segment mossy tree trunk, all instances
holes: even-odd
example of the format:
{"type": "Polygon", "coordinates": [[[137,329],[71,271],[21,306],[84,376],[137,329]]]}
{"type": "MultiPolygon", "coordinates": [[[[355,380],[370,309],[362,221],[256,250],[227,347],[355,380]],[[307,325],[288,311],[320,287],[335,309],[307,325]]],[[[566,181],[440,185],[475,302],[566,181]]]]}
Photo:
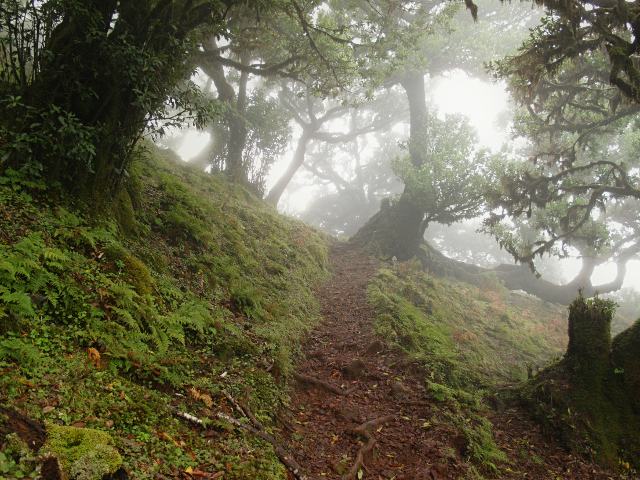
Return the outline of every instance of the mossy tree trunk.
{"type": "Polygon", "coordinates": [[[611,353],[613,365],[616,373],[622,376],[630,398],[637,413],[640,415],[640,319],[631,327],[621,333],[614,339],[611,353]]]}
{"type": "MultiPolygon", "coordinates": [[[[39,112],[60,111],[61,126],[73,140],[64,137],[60,139],[70,155],[51,154],[46,147],[40,147],[33,155],[42,165],[51,182],[58,182],[92,205],[110,203],[127,174],[132,150],[146,127],[148,115],[159,111],[172,89],[190,73],[186,58],[187,38],[199,27],[208,23],[213,24],[217,16],[214,4],[186,2],[137,0],[93,0],[83,2],[61,2],[59,22],[53,28],[39,56],[38,73],[32,82],[24,87],[23,97],[28,107],[39,112]],[[66,126],[68,121],[61,115],[66,112],[78,121],[78,125],[66,126]],[[76,153],[80,144],[83,148],[83,154],[76,153]],[[93,155],[87,154],[90,145],[93,155]]],[[[26,135],[37,135],[42,127],[29,116],[25,125],[16,128],[26,135]]]]}
{"type": "MultiPolygon", "coordinates": [[[[369,220],[356,234],[352,239],[352,243],[369,248],[387,257],[395,256],[402,261],[416,255],[423,240],[424,231],[425,205],[419,205],[413,200],[414,196],[408,187],[406,187],[398,201],[383,203],[380,211],[369,220]]],[[[409,151],[412,163],[417,167],[423,165],[427,160],[426,156],[427,122],[428,113],[426,103],[424,73],[416,71],[412,71],[405,74],[404,78],[400,82],[405,91],[409,105],[410,117],[410,128],[409,151]]]]}
{"type": "Polygon", "coordinates": [[[635,468],[640,468],[640,403],[640,322],[617,336],[612,343],[610,328],[614,307],[613,302],[597,298],[586,301],[581,294],[571,305],[569,311],[569,344],[563,361],[551,366],[531,381],[532,390],[526,386],[524,397],[541,421],[560,437],[567,447],[580,452],[586,452],[599,462],[613,468],[619,467],[621,459],[628,462],[635,468]]]}
{"type": "Polygon", "coordinates": [[[568,327],[569,341],[565,359],[571,371],[573,381],[582,388],[586,388],[595,393],[601,390],[603,380],[607,377],[611,366],[610,354],[611,350],[611,322],[614,310],[610,301],[598,299],[587,301],[580,295],[570,306],[568,327]]]}
{"type": "Polygon", "coordinates": [[[424,213],[422,209],[414,205],[404,194],[397,202],[392,203],[387,200],[383,202],[380,211],[373,216],[351,239],[351,243],[371,250],[384,256],[394,256],[403,261],[413,257],[418,252],[424,232],[421,227],[422,220],[424,213]]]}

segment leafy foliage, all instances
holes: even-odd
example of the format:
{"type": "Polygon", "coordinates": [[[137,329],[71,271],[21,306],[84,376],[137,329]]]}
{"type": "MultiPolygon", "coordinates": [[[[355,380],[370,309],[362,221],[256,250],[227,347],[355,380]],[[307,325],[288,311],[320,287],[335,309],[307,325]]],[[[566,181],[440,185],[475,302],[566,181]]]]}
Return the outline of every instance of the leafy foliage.
{"type": "Polygon", "coordinates": [[[474,133],[463,118],[450,116],[441,121],[434,115],[430,115],[423,133],[425,137],[421,145],[424,162],[417,166],[410,157],[401,157],[394,162],[394,171],[404,182],[408,198],[414,203],[424,209],[423,230],[429,223],[434,222],[449,225],[457,221],[478,216],[484,203],[483,194],[490,179],[488,166],[489,156],[487,152],[476,151],[474,133]]]}

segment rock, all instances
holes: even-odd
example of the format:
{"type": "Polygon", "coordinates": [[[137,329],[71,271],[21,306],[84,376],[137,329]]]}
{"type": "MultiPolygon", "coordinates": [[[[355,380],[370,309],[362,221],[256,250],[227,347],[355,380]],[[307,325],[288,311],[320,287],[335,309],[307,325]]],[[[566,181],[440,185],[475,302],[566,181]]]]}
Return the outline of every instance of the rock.
{"type": "Polygon", "coordinates": [[[355,380],[361,378],[365,375],[366,369],[366,365],[363,361],[359,359],[355,359],[347,365],[342,368],[342,372],[347,379],[355,380]]]}
{"type": "Polygon", "coordinates": [[[393,381],[390,385],[391,394],[394,398],[399,399],[405,399],[410,394],[410,390],[399,381],[393,381]]]}
{"type": "Polygon", "coordinates": [[[47,425],[47,431],[48,437],[46,442],[43,446],[41,452],[56,458],[61,469],[63,478],[73,478],[77,480],[100,480],[118,471],[122,464],[122,458],[114,446],[111,436],[103,431],[85,428],[51,425],[47,425]]]}
{"type": "Polygon", "coordinates": [[[383,342],[379,340],[375,340],[367,347],[366,352],[367,355],[373,355],[378,353],[384,350],[384,346],[383,342]]]}

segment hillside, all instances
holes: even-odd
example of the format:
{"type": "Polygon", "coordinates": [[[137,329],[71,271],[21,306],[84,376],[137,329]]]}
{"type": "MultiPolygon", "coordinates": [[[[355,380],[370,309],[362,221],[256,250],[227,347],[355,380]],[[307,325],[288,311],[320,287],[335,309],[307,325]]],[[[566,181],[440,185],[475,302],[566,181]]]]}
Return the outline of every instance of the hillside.
{"type": "MultiPolygon", "coordinates": [[[[166,153],[151,147],[136,163],[126,191],[119,199],[114,222],[102,221],[44,190],[44,185],[11,172],[0,181],[0,404],[46,423],[93,428],[109,432],[131,478],[152,478],[189,469],[225,473],[225,478],[283,478],[283,469],[269,447],[222,424],[213,436],[201,435],[199,429],[178,417],[179,411],[207,419],[220,409],[231,411],[223,391],[247,403],[261,420],[269,425],[285,398],[284,384],[300,339],[318,320],[318,308],[311,289],[326,276],[326,240],[312,229],[280,216],[243,189],[179,164],[166,153]]],[[[20,463],[7,444],[0,456],[0,476],[11,479],[30,475],[35,464],[29,454],[20,463]]]]}
{"type": "Polygon", "coordinates": [[[386,264],[277,213],[246,190],[217,177],[194,171],[166,152],[147,145],[112,212],[100,216],[11,171],[0,180],[0,369],[0,472],[4,478],[62,478],[47,472],[46,454],[54,454],[67,478],[96,480],[118,468],[116,478],[200,478],[255,479],[370,477],[371,472],[386,472],[384,478],[520,478],[527,471],[535,478],[560,478],[568,461],[575,464],[571,478],[607,478],[607,473],[571,455],[542,434],[522,410],[505,410],[501,394],[562,355],[567,343],[566,308],[506,289],[490,277],[479,287],[425,273],[416,261],[386,264]],[[354,432],[369,422],[377,428],[364,437],[354,432]],[[376,454],[362,451],[372,439],[376,454]],[[30,441],[33,452],[13,434],[30,441]]]}

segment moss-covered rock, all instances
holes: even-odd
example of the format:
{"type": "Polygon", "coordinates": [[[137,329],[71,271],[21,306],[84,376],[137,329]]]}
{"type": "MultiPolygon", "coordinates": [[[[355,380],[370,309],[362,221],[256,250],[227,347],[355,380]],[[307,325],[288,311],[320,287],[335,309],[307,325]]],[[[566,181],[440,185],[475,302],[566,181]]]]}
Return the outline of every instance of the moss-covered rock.
{"type": "Polygon", "coordinates": [[[115,448],[111,436],[105,432],[93,429],[52,425],[48,425],[47,429],[48,437],[47,441],[42,447],[41,452],[56,457],[60,465],[65,480],[100,480],[105,476],[113,473],[119,469],[123,461],[119,453],[115,448]]]}
{"type": "Polygon", "coordinates": [[[154,282],[153,278],[149,270],[145,264],[119,243],[111,243],[105,250],[107,258],[112,261],[121,266],[139,295],[144,295],[151,294],[153,290],[154,282]]]}
{"type": "Polygon", "coordinates": [[[629,398],[635,399],[635,405],[636,409],[640,414],[640,319],[633,326],[619,334],[613,341],[612,350],[612,359],[616,373],[622,376],[623,380],[629,391],[629,398]]]}

